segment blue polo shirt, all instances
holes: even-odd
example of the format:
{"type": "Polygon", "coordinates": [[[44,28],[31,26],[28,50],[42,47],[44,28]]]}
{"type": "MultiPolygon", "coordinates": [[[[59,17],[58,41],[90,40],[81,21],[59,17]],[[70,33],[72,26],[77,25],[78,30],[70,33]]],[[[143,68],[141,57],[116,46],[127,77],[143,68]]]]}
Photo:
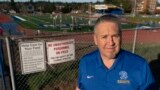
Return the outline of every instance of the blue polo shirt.
{"type": "Polygon", "coordinates": [[[110,69],[106,68],[103,63],[101,59],[99,50],[96,50],[88,54],[81,58],[79,66],[79,67],[78,86],[80,90],[159,90],[157,89],[156,88],[155,83],[150,70],[148,64],[145,59],[141,58],[140,56],[136,55],[124,50],[120,50],[119,54],[117,56],[115,61],[110,69]]]}

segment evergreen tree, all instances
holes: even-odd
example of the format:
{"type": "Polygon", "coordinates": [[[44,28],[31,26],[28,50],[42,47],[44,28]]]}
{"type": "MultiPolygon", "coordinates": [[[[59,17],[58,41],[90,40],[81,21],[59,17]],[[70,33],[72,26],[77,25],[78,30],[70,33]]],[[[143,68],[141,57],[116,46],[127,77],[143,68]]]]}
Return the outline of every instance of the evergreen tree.
{"type": "Polygon", "coordinates": [[[19,12],[19,11],[16,6],[16,4],[14,0],[11,0],[11,8],[17,12],[19,12]]]}
{"type": "Polygon", "coordinates": [[[128,12],[126,13],[131,12],[132,8],[132,4],[131,0],[104,0],[104,3],[107,4],[112,4],[118,6],[118,7],[122,7],[124,10],[124,12],[128,12]]]}

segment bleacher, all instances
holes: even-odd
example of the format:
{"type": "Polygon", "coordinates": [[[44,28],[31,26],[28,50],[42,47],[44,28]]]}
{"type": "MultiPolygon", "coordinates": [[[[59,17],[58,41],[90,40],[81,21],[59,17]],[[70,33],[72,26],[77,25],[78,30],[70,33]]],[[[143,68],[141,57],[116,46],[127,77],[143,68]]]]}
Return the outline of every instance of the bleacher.
{"type": "Polygon", "coordinates": [[[4,31],[3,30],[3,35],[17,35],[15,36],[19,35],[22,35],[17,29],[18,24],[11,19],[8,15],[1,13],[0,14],[0,26],[4,31]]]}
{"type": "Polygon", "coordinates": [[[20,31],[19,33],[17,29],[18,24],[16,22],[13,21],[9,22],[1,23],[0,26],[3,28],[4,32],[3,30],[4,34],[9,35],[21,35],[20,31]]]}
{"type": "Polygon", "coordinates": [[[8,22],[11,21],[11,18],[8,16],[0,12],[0,23],[8,22]]]}

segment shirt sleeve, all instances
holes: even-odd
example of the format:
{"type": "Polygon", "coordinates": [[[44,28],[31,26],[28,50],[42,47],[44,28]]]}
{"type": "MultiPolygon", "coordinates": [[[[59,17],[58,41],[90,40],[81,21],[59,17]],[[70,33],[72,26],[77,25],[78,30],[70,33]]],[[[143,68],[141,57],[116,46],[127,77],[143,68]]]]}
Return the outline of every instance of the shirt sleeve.
{"type": "Polygon", "coordinates": [[[86,69],[84,68],[86,67],[85,64],[84,60],[82,58],[80,61],[78,72],[78,87],[80,90],[84,90],[84,88],[82,80],[83,78],[82,77],[84,74],[86,69]]]}
{"type": "Polygon", "coordinates": [[[143,80],[141,87],[140,85],[140,90],[158,90],[158,88],[156,84],[150,69],[148,63],[147,62],[143,65],[142,78],[142,82],[143,80]]]}

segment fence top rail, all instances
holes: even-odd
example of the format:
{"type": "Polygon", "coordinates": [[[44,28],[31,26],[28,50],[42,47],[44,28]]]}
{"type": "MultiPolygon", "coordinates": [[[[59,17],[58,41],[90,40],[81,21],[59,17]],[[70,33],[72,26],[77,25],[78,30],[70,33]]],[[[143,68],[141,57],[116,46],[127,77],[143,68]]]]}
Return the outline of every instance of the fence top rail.
{"type": "Polygon", "coordinates": [[[0,36],[0,40],[1,38],[2,40],[6,38],[6,37],[10,37],[8,36],[0,36]]]}
{"type": "Polygon", "coordinates": [[[14,40],[23,39],[27,39],[40,38],[46,38],[55,37],[68,36],[75,35],[88,34],[93,34],[93,32],[80,32],[82,33],[79,32],[77,33],[62,33],[50,35],[46,35],[32,36],[26,36],[16,37],[12,37],[11,35],[11,39],[14,40]]]}
{"type": "MultiPolygon", "coordinates": [[[[4,36],[0,36],[0,39],[5,39],[7,37],[11,37],[9,38],[13,40],[26,39],[31,39],[36,38],[34,39],[45,38],[57,37],[66,36],[77,35],[88,34],[93,34],[93,32],[74,32],[68,33],[70,32],[65,33],[61,32],[59,33],[55,32],[55,34],[49,35],[44,35],[30,36],[10,36],[6,35],[4,36]]],[[[160,27],[155,27],[157,28],[149,28],[148,30],[160,30],[160,27]]],[[[124,29],[121,31],[126,31],[135,30],[135,29],[124,29]]],[[[144,28],[140,29],[136,29],[138,30],[147,30],[145,28],[143,29],[144,28]]],[[[53,31],[53,33],[54,33],[54,32],[53,31]]]]}

